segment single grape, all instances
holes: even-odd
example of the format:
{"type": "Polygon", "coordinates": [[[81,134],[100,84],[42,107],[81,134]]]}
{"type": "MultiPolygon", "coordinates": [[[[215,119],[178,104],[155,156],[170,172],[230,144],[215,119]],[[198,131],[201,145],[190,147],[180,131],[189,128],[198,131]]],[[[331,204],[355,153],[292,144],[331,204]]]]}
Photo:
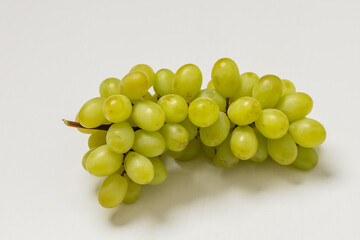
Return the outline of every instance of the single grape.
{"type": "Polygon", "coordinates": [[[203,144],[201,144],[202,149],[204,153],[208,160],[209,160],[213,161],[215,153],[215,147],[210,147],[203,144]]]}
{"type": "Polygon", "coordinates": [[[112,95],[121,93],[120,92],[120,80],[116,78],[107,78],[100,84],[99,91],[101,97],[107,98],[112,95]]]}
{"type": "Polygon", "coordinates": [[[105,208],[112,208],[118,205],[123,201],[127,194],[128,188],[128,184],[127,180],[118,173],[114,173],[106,178],[101,185],[98,191],[98,200],[101,205],[105,208]]]}
{"type": "Polygon", "coordinates": [[[217,119],[219,115],[219,107],[215,101],[209,98],[205,97],[196,98],[196,99],[190,103],[188,111],[188,115],[191,122],[195,125],[199,127],[207,127],[213,124],[217,119]]]}
{"type": "Polygon", "coordinates": [[[95,148],[106,144],[106,136],[107,132],[105,131],[98,131],[92,134],[91,134],[88,140],[88,145],[89,149],[95,148]]]}
{"type": "Polygon", "coordinates": [[[151,182],[153,180],[154,176],[154,167],[151,161],[146,157],[136,152],[130,152],[126,155],[125,160],[125,168],[126,172],[131,180],[138,184],[147,184],[151,182]]]}
{"type": "Polygon", "coordinates": [[[215,153],[213,159],[213,160],[216,166],[227,169],[228,168],[232,168],[239,164],[239,159],[233,155],[233,154],[230,147],[230,135],[227,139],[218,146],[217,145],[215,153]]]}
{"type": "Polygon", "coordinates": [[[133,203],[136,201],[137,201],[141,194],[142,190],[142,185],[138,184],[134,182],[125,174],[124,176],[126,179],[128,183],[128,187],[126,196],[123,201],[124,203],[129,204],[133,203]]]}
{"type": "Polygon", "coordinates": [[[267,139],[255,128],[254,127],[254,131],[256,135],[258,142],[258,146],[256,154],[251,158],[251,161],[256,162],[261,162],[265,161],[265,160],[268,156],[267,143],[267,139]]]}
{"type": "Polygon", "coordinates": [[[185,149],[179,152],[174,152],[177,154],[168,154],[177,160],[182,161],[189,161],[194,159],[199,156],[199,154],[201,151],[201,144],[200,140],[195,138],[196,139],[191,140],[185,149]]]}
{"type": "MultiPolygon", "coordinates": [[[[78,128],[76,129],[82,133],[87,134],[91,134],[96,132],[100,130],[90,129],[82,128],[78,128]]],[[[79,112],[76,116],[75,121],[78,122],[79,122],[79,112]]]]}
{"type": "Polygon", "coordinates": [[[149,79],[149,89],[152,86],[155,80],[155,74],[152,68],[149,66],[145,64],[137,64],[139,65],[135,65],[130,71],[130,73],[135,72],[141,72],[145,74],[146,74],[149,79]]]}
{"type": "Polygon", "coordinates": [[[318,155],[317,151],[313,148],[306,148],[299,146],[298,147],[297,151],[297,156],[295,161],[294,161],[292,165],[297,168],[303,170],[309,170],[313,168],[317,165],[318,161],[318,155]]]}
{"type": "Polygon", "coordinates": [[[261,114],[262,112],[261,106],[260,102],[256,99],[252,97],[241,97],[234,102],[230,105],[227,111],[228,116],[232,122],[236,124],[237,125],[247,125],[257,120],[261,114]]]}
{"type": "Polygon", "coordinates": [[[87,159],[90,154],[95,148],[88,150],[84,155],[82,159],[82,164],[83,168],[87,171],[86,164],[87,159]]]}
{"type": "Polygon", "coordinates": [[[161,158],[156,157],[154,158],[150,158],[150,160],[152,163],[154,167],[154,176],[153,180],[148,184],[153,185],[158,185],[162,183],[166,180],[167,176],[167,172],[165,167],[163,163],[160,159],[161,158]]]}
{"type": "Polygon", "coordinates": [[[156,74],[155,80],[153,86],[155,93],[159,95],[160,96],[162,96],[173,93],[172,92],[172,88],[174,76],[175,75],[171,70],[165,69],[160,69],[156,74]]]}
{"type": "Polygon", "coordinates": [[[197,126],[196,126],[192,123],[188,117],[185,120],[180,123],[180,125],[182,125],[188,132],[189,136],[189,140],[191,140],[195,138],[197,136],[198,130],[197,126]]]}
{"type": "Polygon", "coordinates": [[[234,130],[231,135],[230,142],[230,147],[232,152],[235,157],[240,159],[243,160],[247,160],[251,158],[256,154],[258,146],[258,141],[253,129],[249,126],[239,126],[234,129],[234,130]]]}
{"type": "Polygon", "coordinates": [[[229,133],[230,127],[230,122],[228,118],[225,113],[221,112],[219,112],[219,116],[215,123],[205,128],[200,128],[200,138],[203,144],[212,147],[218,146],[220,144],[225,140],[229,133]]]}
{"type": "Polygon", "coordinates": [[[212,69],[211,76],[212,78],[212,82],[215,88],[222,96],[227,97],[233,97],[236,93],[241,83],[240,80],[240,74],[238,68],[236,64],[232,59],[226,58],[222,58],[215,63],[212,69]]]}
{"type": "Polygon", "coordinates": [[[159,104],[164,111],[165,115],[165,122],[170,123],[178,123],[182,121],[187,117],[188,109],[188,105],[184,98],[178,95],[173,94],[169,94],[164,96],[163,96],[159,99],[157,103],[159,104]]]}
{"type": "Polygon", "coordinates": [[[161,155],[165,150],[166,148],[166,144],[164,139],[162,135],[158,132],[151,132],[140,129],[136,131],[135,132],[135,142],[134,140],[133,150],[145,156],[146,157],[153,157],[161,155]]]}
{"type": "Polygon", "coordinates": [[[289,122],[285,114],[279,110],[275,109],[266,109],[264,110],[263,110],[260,116],[255,122],[256,127],[260,132],[261,134],[267,138],[273,139],[277,139],[280,138],[286,134],[289,128],[289,122]]]}
{"type": "Polygon", "coordinates": [[[150,81],[148,77],[145,73],[139,72],[130,72],[121,80],[120,87],[120,94],[127,96],[130,100],[134,100],[142,98],[147,92],[150,86],[150,81]]]}
{"type": "Polygon", "coordinates": [[[107,98],[104,103],[103,108],[103,113],[107,120],[113,123],[117,123],[122,122],[129,118],[131,114],[132,110],[132,105],[130,100],[126,96],[118,94],[116,94],[107,98]]]}
{"type": "Polygon", "coordinates": [[[134,105],[131,118],[135,123],[138,126],[143,129],[147,131],[156,131],[162,127],[165,121],[165,114],[162,108],[157,104],[153,102],[148,100],[144,100],[134,105]]]}
{"type": "Polygon", "coordinates": [[[274,75],[266,75],[262,77],[256,82],[256,83],[253,88],[252,96],[259,100],[261,104],[263,109],[269,108],[273,108],[276,105],[280,98],[282,94],[282,84],[281,79],[274,75]]]}
{"type": "Polygon", "coordinates": [[[285,95],[286,96],[281,97],[279,101],[275,107],[276,108],[283,112],[288,118],[290,122],[301,119],[308,115],[311,111],[313,106],[313,102],[310,96],[304,93],[300,92],[295,92],[297,93],[293,93],[285,95]]]}
{"type": "Polygon", "coordinates": [[[293,83],[290,81],[286,79],[282,79],[282,83],[283,87],[282,96],[293,93],[297,92],[296,91],[296,89],[293,83]]]}
{"type": "Polygon", "coordinates": [[[235,100],[241,97],[249,96],[250,98],[252,95],[252,93],[254,85],[256,84],[259,79],[258,75],[252,72],[247,72],[240,75],[240,81],[241,83],[234,97],[232,98],[235,100]]]}
{"type": "Polygon", "coordinates": [[[215,88],[212,81],[209,81],[207,85],[207,88],[211,88],[214,89],[215,88]]]}
{"type": "Polygon", "coordinates": [[[90,174],[100,177],[107,176],[114,173],[119,169],[123,162],[123,155],[115,152],[107,145],[103,145],[93,150],[89,155],[86,161],[86,168],[90,174]]]}
{"type": "Polygon", "coordinates": [[[106,137],[106,141],[108,145],[112,148],[112,150],[118,153],[125,153],[130,150],[134,143],[135,135],[133,129],[129,123],[128,122],[124,122],[120,123],[112,124],[108,131],[106,137]]]}
{"type": "Polygon", "coordinates": [[[284,136],[278,139],[268,139],[267,146],[270,157],[276,162],[282,165],[288,165],[292,164],[295,160],[297,155],[297,148],[296,144],[288,132],[284,136]]]}
{"type": "Polygon", "coordinates": [[[82,126],[88,128],[94,128],[99,126],[103,124],[107,121],[103,113],[103,106],[105,99],[106,98],[101,97],[97,97],[91,99],[84,104],[80,110],[79,115],[79,121],[82,126]]]}
{"type": "Polygon", "coordinates": [[[202,89],[197,95],[196,98],[203,97],[207,97],[212,99],[218,104],[219,108],[220,111],[225,112],[226,110],[226,99],[219,93],[213,88],[202,89]]]}
{"type": "Polygon", "coordinates": [[[320,145],[325,141],[326,137],[326,131],[322,124],[317,121],[313,119],[308,118],[304,118],[293,122],[290,124],[289,131],[291,135],[296,143],[303,147],[312,148],[320,145]]]}
{"type": "Polygon", "coordinates": [[[202,74],[200,70],[196,65],[192,64],[186,64],[179,68],[175,74],[172,87],[173,87],[173,93],[177,94],[181,96],[187,100],[192,100],[195,96],[201,89],[202,81],[202,74]]]}
{"type": "Polygon", "coordinates": [[[187,145],[189,141],[189,135],[186,129],[186,128],[179,124],[173,123],[166,123],[160,130],[159,132],[161,133],[165,140],[167,147],[169,150],[177,152],[183,150],[187,145]]]}

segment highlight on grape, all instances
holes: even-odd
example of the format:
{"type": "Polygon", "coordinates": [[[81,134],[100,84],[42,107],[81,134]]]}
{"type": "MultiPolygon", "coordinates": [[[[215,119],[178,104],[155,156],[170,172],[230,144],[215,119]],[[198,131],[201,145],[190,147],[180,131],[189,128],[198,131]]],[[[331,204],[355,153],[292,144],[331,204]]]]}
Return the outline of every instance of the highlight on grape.
{"type": "Polygon", "coordinates": [[[109,78],[101,82],[99,90],[100,96],[91,99],[84,104],[77,115],[75,121],[64,120],[67,126],[76,127],[81,133],[90,134],[88,141],[89,150],[82,159],[82,167],[93,176],[106,177],[98,191],[98,201],[104,208],[112,208],[123,202],[128,204],[136,201],[141,195],[142,185],[155,185],[163,183],[168,176],[162,158],[167,155],[179,161],[190,161],[202,153],[217,166],[225,169],[234,167],[241,161],[263,162],[267,158],[281,165],[287,165],[303,170],[309,170],[315,167],[318,161],[318,155],[315,148],[325,142],[326,132],[321,123],[306,116],[312,111],[313,99],[305,93],[297,92],[293,82],[274,75],[266,75],[259,78],[257,74],[250,72],[240,74],[236,63],[228,58],[222,58],[215,63],[212,69],[211,78],[206,89],[201,90],[203,78],[200,70],[195,64],[187,64],[181,67],[174,73],[168,69],[160,69],[155,73],[150,66],[143,64],[136,65],[121,79],[109,78]],[[152,87],[155,93],[153,95],[148,91],[152,87]]]}

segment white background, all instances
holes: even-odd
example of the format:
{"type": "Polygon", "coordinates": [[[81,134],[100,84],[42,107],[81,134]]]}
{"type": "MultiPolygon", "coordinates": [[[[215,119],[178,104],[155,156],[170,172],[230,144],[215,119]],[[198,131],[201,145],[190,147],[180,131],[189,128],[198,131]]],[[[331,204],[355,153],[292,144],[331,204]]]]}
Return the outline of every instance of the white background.
{"type": "Polygon", "coordinates": [[[264,1],[91,1],[22,1],[0,0],[0,143],[1,148],[0,157],[0,239],[288,239],[360,239],[360,165],[359,152],[360,96],[359,92],[360,42],[360,1],[264,1]],[[82,170],[81,157],[87,150],[87,137],[74,129],[68,128],[61,122],[62,118],[73,119],[83,103],[98,94],[98,86],[103,79],[112,76],[122,78],[134,64],[147,63],[157,70],[164,67],[174,70],[186,63],[195,63],[203,70],[204,85],[209,81],[212,64],[221,57],[230,57],[236,61],[241,72],[253,71],[261,75],[272,73],[293,81],[299,91],[305,91],[313,97],[314,107],[310,116],[322,122],[328,131],[327,141],[320,149],[320,162],[313,171],[303,172],[269,162],[261,164],[242,163],[237,168],[225,171],[214,167],[201,158],[189,163],[179,164],[167,158],[168,179],[163,185],[145,187],[141,199],[133,205],[123,205],[114,209],[103,209],[97,202],[96,191],[101,181],[82,170]]]}

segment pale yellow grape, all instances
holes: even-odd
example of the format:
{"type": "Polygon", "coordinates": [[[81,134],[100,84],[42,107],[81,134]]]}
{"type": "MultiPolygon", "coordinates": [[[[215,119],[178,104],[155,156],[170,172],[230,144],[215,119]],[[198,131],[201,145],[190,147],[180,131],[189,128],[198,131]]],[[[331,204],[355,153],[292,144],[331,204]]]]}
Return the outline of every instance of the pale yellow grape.
{"type": "Polygon", "coordinates": [[[263,162],[268,156],[267,144],[267,140],[255,127],[254,131],[256,135],[258,142],[258,146],[256,154],[251,158],[252,161],[257,162],[263,162]]]}
{"type": "Polygon", "coordinates": [[[209,160],[213,161],[215,153],[215,147],[210,147],[203,144],[201,144],[202,149],[205,155],[209,160]]]}
{"type": "Polygon", "coordinates": [[[132,147],[133,150],[147,157],[153,157],[161,155],[165,150],[166,148],[166,144],[164,139],[162,135],[158,132],[151,132],[140,129],[136,131],[135,132],[135,139],[134,144],[132,147]]]}
{"type": "Polygon", "coordinates": [[[200,70],[196,65],[192,64],[186,64],[179,68],[175,74],[173,81],[173,93],[181,96],[187,100],[192,100],[195,96],[201,89],[202,81],[202,74],[200,70]]]}
{"type": "Polygon", "coordinates": [[[253,88],[252,96],[257,99],[258,99],[261,104],[263,109],[270,108],[274,107],[277,103],[282,95],[282,84],[281,79],[274,75],[266,75],[262,77],[255,83],[255,84],[253,88]]]}
{"type": "Polygon", "coordinates": [[[158,185],[162,183],[166,180],[167,176],[167,172],[165,167],[162,161],[157,157],[153,157],[155,158],[150,158],[150,160],[152,163],[154,167],[154,176],[153,180],[148,184],[152,185],[158,185]]]}
{"type": "Polygon", "coordinates": [[[156,131],[160,129],[163,125],[165,121],[165,114],[162,108],[157,104],[151,101],[147,100],[144,100],[134,105],[131,117],[135,124],[141,128],[147,131],[156,131]]]}
{"type": "Polygon", "coordinates": [[[106,144],[106,139],[107,131],[101,131],[103,130],[99,131],[98,131],[90,135],[89,139],[88,140],[88,145],[89,149],[95,148],[106,144]]]}
{"type": "Polygon", "coordinates": [[[215,123],[208,127],[204,128],[200,128],[200,138],[203,144],[212,147],[218,146],[220,144],[225,140],[229,133],[230,127],[230,122],[228,118],[225,113],[221,112],[219,112],[219,116],[215,123]]]}
{"type": "Polygon", "coordinates": [[[99,91],[101,97],[107,98],[112,95],[121,93],[120,92],[120,80],[116,78],[107,78],[100,84],[99,91]]]}
{"type": "Polygon", "coordinates": [[[109,122],[116,123],[122,122],[124,121],[130,117],[132,110],[132,106],[131,102],[128,97],[125,96],[120,94],[116,94],[107,98],[104,103],[103,109],[104,115],[109,122]]]}
{"type": "Polygon", "coordinates": [[[108,131],[106,137],[106,142],[112,149],[114,151],[118,153],[124,153],[130,150],[134,143],[135,135],[133,129],[129,123],[127,122],[124,122],[120,123],[112,124],[108,131]]]}
{"type": "Polygon", "coordinates": [[[185,120],[180,123],[180,125],[182,125],[188,132],[189,136],[189,140],[191,140],[195,138],[197,136],[198,130],[197,126],[196,126],[192,123],[188,117],[185,120]]]}
{"type": "Polygon", "coordinates": [[[147,75],[141,72],[131,72],[126,75],[121,81],[120,86],[120,94],[127,96],[130,100],[134,100],[139,99],[144,96],[147,92],[150,86],[150,81],[147,75]]]}
{"type": "Polygon", "coordinates": [[[160,130],[159,132],[161,133],[165,140],[167,147],[169,150],[177,152],[183,150],[187,145],[189,141],[189,135],[186,129],[186,128],[179,124],[173,123],[166,123],[160,130]]]}
{"type": "Polygon", "coordinates": [[[219,108],[220,111],[225,112],[226,110],[226,99],[219,93],[214,89],[212,88],[202,89],[197,95],[196,98],[201,97],[207,97],[212,99],[218,104],[219,108]]]}
{"type": "Polygon", "coordinates": [[[87,159],[90,154],[95,148],[88,150],[84,155],[82,159],[82,164],[83,168],[87,171],[86,164],[87,159]]]}
{"type": "Polygon", "coordinates": [[[194,159],[199,156],[199,155],[201,151],[201,144],[200,140],[195,138],[196,139],[191,140],[185,149],[179,152],[169,152],[168,155],[171,156],[177,160],[182,161],[189,161],[194,159]]]}
{"type": "Polygon", "coordinates": [[[222,96],[227,97],[234,97],[241,83],[240,80],[240,74],[238,68],[236,64],[232,59],[226,58],[222,58],[217,61],[214,65],[211,72],[212,82],[215,88],[222,96]]]}
{"type": "Polygon", "coordinates": [[[112,150],[110,146],[106,145],[102,145],[91,152],[86,161],[86,168],[90,174],[101,177],[110,175],[111,174],[116,172],[121,166],[123,162],[123,154],[117,153],[112,150]]]}
{"type": "MultiPolygon", "coordinates": [[[[82,133],[87,134],[91,134],[96,132],[100,130],[90,129],[82,128],[78,128],[76,129],[82,133]]],[[[78,122],[79,122],[79,112],[76,116],[75,121],[78,122]]]]}
{"type": "Polygon", "coordinates": [[[303,147],[312,148],[320,145],[325,141],[326,137],[326,131],[322,124],[317,121],[313,119],[308,118],[304,118],[293,122],[290,125],[289,131],[291,135],[296,143],[303,147]]]}
{"type": "Polygon", "coordinates": [[[173,81],[175,75],[171,70],[167,69],[160,69],[156,74],[155,80],[153,86],[153,88],[156,94],[157,94],[160,96],[162,96],[173,93],[172,89],[173,81]]]}
{"type": "Polygon", "coordinates": [[[260,116],[255,122],[256,127],[263,136],[270,139],[276,139],[280,138],[286,134],[289,128],[289,122],[285,114],[279,110],[275,109],[266,109],[264,110],[263,110],[260,116]]]}
{"type": "Polygon", "coordinates": [[[253,129],[249,126],[239,126],[234,129],[234,130],[231,135],[230,142],[230,147],[232,152],[236,158],[238,158],[242,160],[247,160],[251,158],[256,154],[258,146],[258,141],[253,129]]]}
{"type": "Polygon", "coordinates": [[[217,103],[213,100],[210,98],[204,97],[196,98],[196,99],[190,103],[188,111],[188,116],[191,122],[195,125],[199,127],[207,127],[213,124],[217,120],[219,111],[219,107],[217,103]]]}
{"type": "Polygon", "coordinates": [[[276,162],[282,165],[288,165],[292,164],[295,160],[297,155],[297,148],[296,144],[288,132],[284,136],[278,139],[268,139],[267,146],[270,157],[276,162]]]}
{"type": "Polygon", "coordinates": [[[239,164],[239,159],[233,155],[233,154],[230,147],[230,135],[225,141],[218,146],[217,145],[215,153],[213,159],[213,160],[216,166],[227,169],[228,168],[232,168],[239,164]]]}
{"type": "Polygon", "coordinates": [[[126,179],[118,173],[114,173],[106,178],[101,185],[98,191],[98,200],[101,205],[105,208],[112,208],[118,205],[123,201],[127,194],[128,188],[128,183],[126,179]]]}
{"type": "Polygon", "coordinates": [[[149,66],[145,64],[137,64],[139,65],[135,65],[130,71],[130,73],[135,72],[141,72],[147,75],[149,79],[149,89],[152,86],[155,80],[155,74],[152,68],[149,66]]]}
{"type": "Polygon", "coordinates": [[[154,171],[154,167],[151,161],[146,157],[136,152],[130,152],[126,155],[125,160],[125,169],[130,179],[136,183],[141,184],[147,184],[151,182],[153,180],[155,172],[154,171]]]}
{"type": "Polygon", "coordinates": [[[318,161],[318,154],[316,150],[312,148],[306,148],[299,146],[298,147],[298,151],[296,159],[293,163],[292,165],[297,168],[303,170],[309,170],[313,168],[317,165],[318,161]]]}
{"type": "Polygon", "coordinates": [[[285,113],[288,118],[290,122],[301,119],[308,115],[311,111],[313,106],[313,102],[311,97],[308,95],[304,93],[300,92],[295,92],[297,93],[293,93],[285,95],[286,96],[281,97],[279,101],[275,107],[284,113],[285,113]]]}
{"type": "Polygon", "coordinates": [[[214,89],[215,88],[212,81],[209,81],[207,85],[207,88],[211,88],[214,89]]]}
{"type": "Polygon", "coordinates": [[[88,128],[94,128],[99,126],[103,124],[107,121],[103,113],[103,105],[105,101],[105,98],[101,97],[97,97],[92,99],[91,99],[84,104],[80,110],[79,115],[79,121],[82,126],[88,128]]]}
{"type": "Polygon", "coordinates": [[[293,93],[297,92],[296,91],[296,89],[294,85],[291,81],[286,79],[282,79],[282,83],[283,87],[282,96],[293,93]]]}
{"type": "Polygon", "coordinates": [[[228,116],[232,122],[236,124],[237,125],[247,125],[257,120],[261,114],[262,112],[261,106],[260,102],[256,99],[252,97],[241,97],[234,102],[230,105],[227,111],[228,116]]]}
{"type": "Polygon", "coordinates": [[[252,97],[252,93],[254,85],[256,84],[259,79],[258,75],[252,72],[247,72],[240,75],[240,81],[241,83],[233,99],[237,99],[241,97],[248,96],[252,97]]]}
{"type": "Polygon", "coordinates": [[[157,102],[160,107],[164,110],[165,116],[165,122],[172,123],[178,123],[182,121],[187,117],[188,109],[188,105],[184,98],[178,95],[174,94],[167,94],[169,95],[162,96],[157,102]]]}
{"type": "Polygon", "coordinates": [[[128,187],[126,196],[123,201],[124,203],[129,204],[133,203],[138,200],[141,194],[142,190],[142,185],[138,184],[134,182],[125,174],[124,176],[126,179],[128,183],[128,187]]]}

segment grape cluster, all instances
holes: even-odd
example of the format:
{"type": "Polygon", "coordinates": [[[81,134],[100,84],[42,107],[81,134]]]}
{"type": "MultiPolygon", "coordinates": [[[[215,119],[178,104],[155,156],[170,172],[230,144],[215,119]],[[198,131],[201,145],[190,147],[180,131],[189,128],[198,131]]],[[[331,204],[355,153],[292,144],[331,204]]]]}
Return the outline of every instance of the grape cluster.
{"type": "Polygon", "coordinates": [[[98,191],[98,200],[103,207],[109,208],[114,207],[122,202],[133,203],[140,197],[142,186],[148,184],[153,185],[160,184],[166,180],[168,174],[161,158],[166,154],[180,161],[188,161],[197,157],[202,151],[219,168],[233,168],[242,160],[261,162],[268,158],[282,165],[290,165],[303,170],[310,170],[318,163],[318,155],[314,148],[323,143],[326,137],[326,131],[318,121],[306,117],[312,109],[313,102],[310,96],[301,92],[297,92],[292,82],[273,75],[266,75],[260,78],[254,73],[248,72],[240,75],[236,62],[228,58],[222,58],[214,64],[211,74],[211,80],[206,89],[201,90],[202,82],[202,73],[196,65],[187,64],[179,68],[175,74],[167,69],[162,69],[154,73],[152,68],[144,64],[135,65],[121,80],[109,77],[100,84],[100,97],[95,97],[84,104],[75,119],[79,123],[78,130],[84,133],[91,134],[88,141],[89,150],[82,159],[83,168],[96,177],[106,177],[98,191]],[[150,87],[156,92],[153,96],[149,92],[150,87]]]}

